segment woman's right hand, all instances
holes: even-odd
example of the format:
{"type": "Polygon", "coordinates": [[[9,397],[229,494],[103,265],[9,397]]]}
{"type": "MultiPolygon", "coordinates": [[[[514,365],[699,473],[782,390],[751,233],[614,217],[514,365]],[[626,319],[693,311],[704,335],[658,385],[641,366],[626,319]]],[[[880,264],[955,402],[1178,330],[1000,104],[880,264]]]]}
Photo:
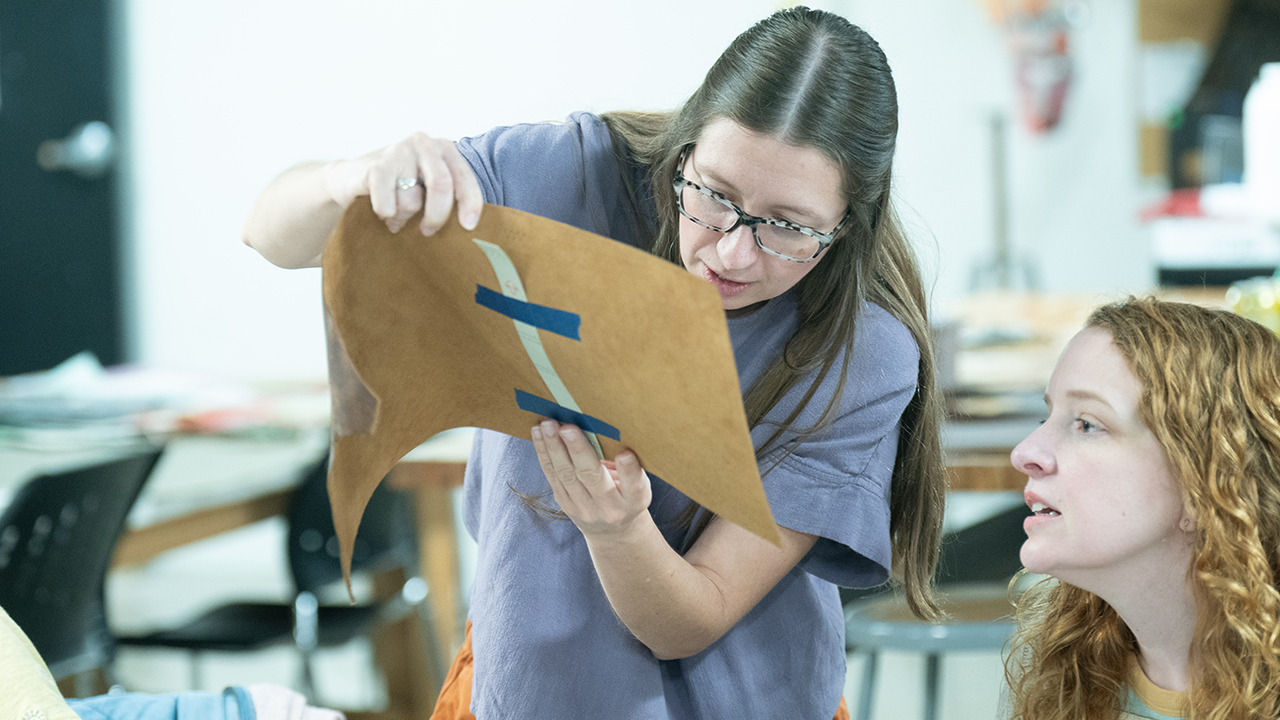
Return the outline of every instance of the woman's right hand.
{"type": "Polygon", "coordinates": [[[400,142],[353,159],[298,165],[275,178],[255,201],[243,226],[243,241],[273,263],[282,267],[319,266],[324,246],[345,209],[359,196],[369,195],[373,209],[392,232],[398,232],[418,211],[424,211],[419,228],[424,235],[435,234],[448,219],[456,202],[460,224],[472,230],[478,222],[484,200],[475,175],[452,142],[417,133],[400,142]]]}
{"type": "Polygon", "coordinates": [[[457,203],[459,222],[469,230],[475,228],[484,202],[476,177],[452,141],[430,137],[420,132],[399,142],[361,157],[329,164],[327,183],[330,195],[344,210],[357,196],[368,195],[374,211],[392,232],[398,232],[414,214],[425,209],[419,228],[423,235],[431,235],[441,228],[457,203]]]}

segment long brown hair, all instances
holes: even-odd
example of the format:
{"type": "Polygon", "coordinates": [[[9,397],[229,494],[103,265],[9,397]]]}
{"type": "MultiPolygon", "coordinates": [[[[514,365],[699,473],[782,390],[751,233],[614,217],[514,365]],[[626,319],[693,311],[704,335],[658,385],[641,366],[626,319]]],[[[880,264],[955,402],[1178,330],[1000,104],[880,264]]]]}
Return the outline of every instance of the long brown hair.
{"type": "MultiPolygon", "coordinates": [[[[1187,716],[1196,720],[1237,720],[1280,717],[1280,594],[1275,583],[1280,569],[1280,339],[1262,326],[1228,312],[1186,304],[1133,298],[1095,310],[1087,326],[1105,329],[1143,387],[1139,407],[1144,423],[1154,434],[1181,489],[1185,507],[1196,522],[1194,553],[1189,573],[1197,603],[1187,716]]],[[[1138,649],[1136,640],[1116,611],[1094,594],[1062,582],[1046,581],[1032,588],[1018,600],[1019,629],[1005,670],[1012,692],[1013,717],[1028,720],[1067,720],[1118,717],[1127,670],[1138,649]]]]}
{"type": "Polygon", "coordinates": [[[907,600],[917,617],[941,618],[932,590],[945,500],[945,477],[940,444],[941,403],[937,386],[926,296],[917,262],[890,201],[892,165],[898,123],[896,91],[886,58],[877,43],[863,30],[832,13],[797,7],[776,12],[739,36],[713,65],[699,89],[674,113],[608,113],[604,115],[623,165],[646,170],[658,217],[652,252],[680,265],[677,203],[671,184],[681,152],[696,143],[707,124],[724,117],[754,132],[822,151],[841,171],[850,214],[844,229],[815,268],[796,285],[800,325],[778,358],[745,393],[744,404],[751,427],[761,425],[769,411],[801,380],[813,378],[801,402],[758,449],[761,453],[786,435],[803,442],[833,421],[849,373],[859,309],[868,302],[881,306],[911,331],[920,354],[916,392],[903,413],[891,489],[890,514],[895,578],[903,584],[907,600]],[[834,371],[838,378],[836,391],[815,426],[798,428],[796,421],[824,378],[834,371]]]}

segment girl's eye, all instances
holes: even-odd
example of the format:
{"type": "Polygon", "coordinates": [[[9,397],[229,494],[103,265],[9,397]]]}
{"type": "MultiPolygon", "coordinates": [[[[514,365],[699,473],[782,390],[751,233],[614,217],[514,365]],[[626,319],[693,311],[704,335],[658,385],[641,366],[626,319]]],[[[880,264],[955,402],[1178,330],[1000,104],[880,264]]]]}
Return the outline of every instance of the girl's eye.
{"type": "Polygon", "coordinates": [[[1082,418],[1076,418],[1076,422],[1081,432],[1089,433],[1097,429],[1094,424],[1082,418]]]}

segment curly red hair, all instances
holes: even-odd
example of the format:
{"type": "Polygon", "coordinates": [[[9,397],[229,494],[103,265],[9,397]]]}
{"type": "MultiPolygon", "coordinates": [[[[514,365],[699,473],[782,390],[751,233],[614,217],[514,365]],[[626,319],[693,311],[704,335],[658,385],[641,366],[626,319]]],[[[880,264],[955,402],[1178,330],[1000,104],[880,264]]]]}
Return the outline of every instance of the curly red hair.
{"type": "MultiPolygon", "coordinates": [[[[1185,506],[1197,524],[1193,562],[1188,571],[1197,597],[1197,620],[1192,648],[1190,685],[1185,717],[1197,720],[1247,720],[1280,717],[1280,593],[1275,585],[1280,569],[1280,339],[1262,326],[1228,312],[1146,298],[1131,298],[1096,309],[1086,325],[1107,330],[1144,389],[1139,402],[1142,417],[1157,439],[1182,492],[1185,506]]],[[[1046,581],[1028,590],[1017,600],[1019,625],[1006,666],[1014,718],[1025,720],[1076,720],[1080,718],[1118,718],[1126,675],[1138,645],[1118,613],[1096,595],[1062,582],[1046,581]]]]}

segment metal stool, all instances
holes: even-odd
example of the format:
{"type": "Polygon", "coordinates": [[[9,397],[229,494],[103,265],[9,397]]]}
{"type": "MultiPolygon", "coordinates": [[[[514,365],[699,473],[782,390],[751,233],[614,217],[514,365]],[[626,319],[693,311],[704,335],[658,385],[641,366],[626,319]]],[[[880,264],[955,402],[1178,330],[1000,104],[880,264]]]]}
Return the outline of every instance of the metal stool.
{"type": "Polygon", "coordinates": [[[925,653],[925,720],[935,720],[938,716],[940,655],[950,651],[981,650],[1000,650],[1014,630],[1007,583],[979,583],[967,585],[959,584],[948,586],[943,594],[943,607],[954,617],[950,623],[935,625],[914,618],[902,597],[884,594],[855,601],[846,606],[846,646],[851,651],[864,651],[867,655],[862,676],[856,718],[860,720],[870,720],[879,651],[885,650],[905,650],[925,653]]]}

